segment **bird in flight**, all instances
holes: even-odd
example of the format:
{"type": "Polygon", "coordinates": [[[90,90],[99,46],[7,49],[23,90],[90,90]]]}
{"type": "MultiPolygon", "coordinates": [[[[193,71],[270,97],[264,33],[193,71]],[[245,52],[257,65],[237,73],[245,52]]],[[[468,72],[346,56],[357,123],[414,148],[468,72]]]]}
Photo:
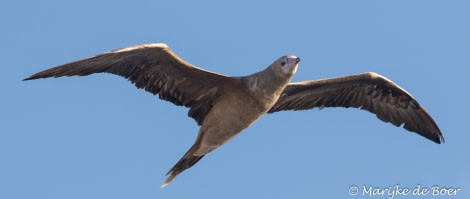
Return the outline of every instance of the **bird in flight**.
{"type": "Polygon", "coordinates": [[[296,71],[300,59],[292,55],[282,56],[262,71],[247,76],[235,77],[219,74],[201,69],[185,61],[179,57],[164,43],[156,43],[133,46],[115,50],[105,53],[52,68],[32,75],[24,80],[31,80],[41,78],[68,76],[84,76],[96,73],[109,73],[121,76],[131,81],[137,88],[141,88],[155,95],[178,106],[189,107],[188,116],[193,118],[200,127],[197,137],[194,143],[186,153],[167,173],[168,178],[164,182],[161,187],[165,187],[178,175],[195,164],[204,156],[227,142],[252,124],[264,114],[287,110],[304,110],[316,108],[333,107],[358,108],[369,111],[385,122],[389,122],[398,127],[402,125],[407,130],[418,134],[436,143],[440,143],[444,141],[442,134],[436,123],[423,107],[406,91],[390,80],[378,74],[371,72],[354,75],[333,78],[289,83],[296,71]]]}

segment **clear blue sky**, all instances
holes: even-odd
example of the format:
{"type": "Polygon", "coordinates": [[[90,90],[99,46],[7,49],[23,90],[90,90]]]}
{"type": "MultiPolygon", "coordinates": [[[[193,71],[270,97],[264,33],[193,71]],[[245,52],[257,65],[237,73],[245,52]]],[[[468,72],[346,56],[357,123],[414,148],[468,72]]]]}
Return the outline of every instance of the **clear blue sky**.
{"type": "MultiPolygon", "coordinates": [[[[216,3],[212,1],[92,1],[86,0],[73,2],[47,0],[43,1],[4,1],[0,4],[2,75],[0,87],[0,198],[68,199],[101,198],[385,198],[389,196],[362,196],[363,185],[383,188],[398,185],[412,189],[418,185],[429,188],[433,186],[461,188],[457,195],[448,198],[470,198],[469,121],[470,23],[470,3],[465,1],[281,1],[216,3]],[[299,81],[347,75],[371,71],[384,75],[411,93],[431,114],[443,132],[447,143],[439,145],[407,131],[382,122],[368,112],[343,108],[278,113],[265,116],[233,140],[205,157],[197,164],[177,177],[173,183],[163,189],[159,189],[165,174],[180,158],[194,142],[199,127],[187,114],[187,109],[175,106],[135,87],[123,78],[107,74],[21,82],[24,77],[51,67],[118,48],[139,44],[165,42],[181,57],[191,63],[205,69],[229,75],[247,75],[263,69],[283,54],[294,54],[302,59],[293,81],[299,81]],[[362,191],[356,196],[350,196],[347,189],[356,184],[362,191]]],[[[445,198],[428,195],[418,197],[409,195],[393,198],[445,198]]]]}

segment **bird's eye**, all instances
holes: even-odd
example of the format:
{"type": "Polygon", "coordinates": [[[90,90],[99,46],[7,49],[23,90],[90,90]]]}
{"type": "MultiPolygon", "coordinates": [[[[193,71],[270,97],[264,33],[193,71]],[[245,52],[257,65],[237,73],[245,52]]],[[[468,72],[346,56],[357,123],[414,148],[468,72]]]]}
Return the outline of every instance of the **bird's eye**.
{"type": "Polygon", "coordinates": [[[287,61],[281,61],[281,65],[284,66],[285,66],[286,62],[287,61]]]}

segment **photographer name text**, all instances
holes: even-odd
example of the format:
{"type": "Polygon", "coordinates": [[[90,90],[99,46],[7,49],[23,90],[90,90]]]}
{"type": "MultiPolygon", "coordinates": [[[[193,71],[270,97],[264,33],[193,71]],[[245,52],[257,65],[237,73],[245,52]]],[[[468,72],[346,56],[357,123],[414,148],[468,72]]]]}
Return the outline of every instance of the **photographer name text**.
{"type": "Polygon", "coordinates": [[[428,187],[417,184],[414,188],[403,187],[398,184],[394,186],[384,187],[379,187],[371,185],[367,185],[359,186],[354,185],[350,186],[348,191],[350,195],[360,195],[367,196],[365,195],[374,196],[387,196],[391,199],[393,199],[393,197],[401,195],[402,196],[410,195],[417,196],[454,196],[458,194],[461,189],[460,187],[455,188],[453,187],[447,187],[436,185],[428,187]]]}

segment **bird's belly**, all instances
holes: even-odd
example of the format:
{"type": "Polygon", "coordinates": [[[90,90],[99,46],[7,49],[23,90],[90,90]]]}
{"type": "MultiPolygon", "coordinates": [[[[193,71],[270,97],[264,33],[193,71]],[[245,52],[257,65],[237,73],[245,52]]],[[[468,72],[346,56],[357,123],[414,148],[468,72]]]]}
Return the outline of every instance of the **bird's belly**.
{"type": "Polygon", "coordinates": [[[264,108],[253,104],[249,105],[245,104],[241,106],[214,107],[211,111],[207,116],[201,127],[199,134],[203,133],[202,134],[201,142],[198,149],[195,154],[203,155],[210,152],[229,141],[242,131],[251,125],[264,114],[268,111],[264,108]]]}

